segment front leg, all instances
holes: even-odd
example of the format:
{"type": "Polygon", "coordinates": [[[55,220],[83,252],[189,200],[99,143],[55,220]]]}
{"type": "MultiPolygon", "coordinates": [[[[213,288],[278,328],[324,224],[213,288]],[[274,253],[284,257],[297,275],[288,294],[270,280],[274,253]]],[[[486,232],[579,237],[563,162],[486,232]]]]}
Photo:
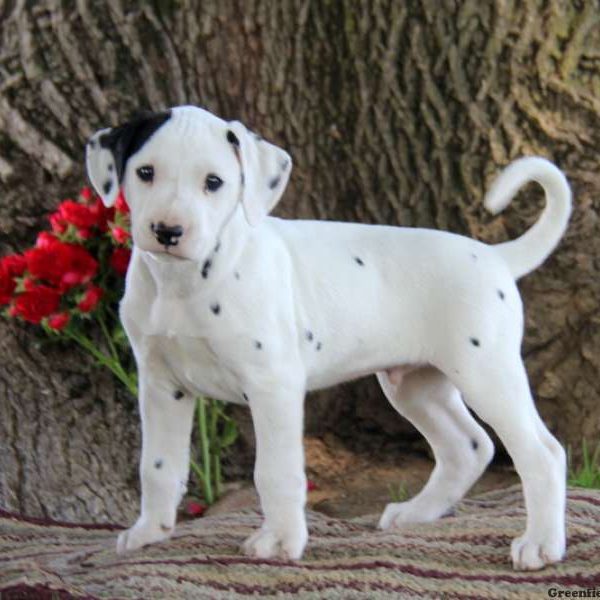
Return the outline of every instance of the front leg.
{"type": "Polygon", "coordinates": [[[142,494],[140,515],[134,526],[120,534],[117,543],[117,552],[134,550],[144,545],[166,539],[173,533],[176,517],[176,509],[186,489],[189,467],[190,440],[194,409],[194,401],[188,394],[184,395],[165,377],[150,376],[148,373],[140,372],[139,401],[142,425],[142,451],[140,467],[141,490],[142,494]]]}
{"type": "Polygon", "coordinates": [[[264,559],[278,556],[288,559],[300,559],[308,538],[304,509],[306,498],[306,479],[304,471],[303,434],[303,406],[305,389],[303,383],[268,379],[264,386],[254,386],[248,395],[256,436],[256,460],[254,476],[264,516],[263,526],[245,541],[243,549],[246,554],[264,559]]]}

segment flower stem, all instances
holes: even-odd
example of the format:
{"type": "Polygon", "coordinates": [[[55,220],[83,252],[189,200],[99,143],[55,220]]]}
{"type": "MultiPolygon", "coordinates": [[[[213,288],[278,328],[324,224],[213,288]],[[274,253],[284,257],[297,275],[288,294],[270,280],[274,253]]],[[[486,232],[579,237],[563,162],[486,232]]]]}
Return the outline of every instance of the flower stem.
{"type": "Polygon", "coordinates": [[[106,355],[96,348],[95,344],[88,338],[85,335],[66,329],[65,334],[76,342],[89,352],[101,364],[105,366],[112,371],[115,376],[119,379],[134,396],[137,396],[137,387],[121,366],[119,360],[106,355]]]}
{"type": "Polygon", "coordinates": [[[202,396],[197,399],[198,423],[198,432],[201,445],[201,451],[203,466],[203,482],[205,501],[210,505],[214,503],[214,498],[211,477],[211,470],[210,449],[206,416],[206,399],[202,396]]]}

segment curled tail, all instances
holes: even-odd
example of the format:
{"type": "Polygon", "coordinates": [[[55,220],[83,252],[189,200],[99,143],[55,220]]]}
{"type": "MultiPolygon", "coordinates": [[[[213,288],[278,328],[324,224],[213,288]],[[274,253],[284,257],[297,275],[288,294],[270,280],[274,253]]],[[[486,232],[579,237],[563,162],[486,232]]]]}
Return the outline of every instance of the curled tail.
{"type": "Polygon", "coordinates": [[[544,188],[546,199],[546,205],[539,220],[524,234],[516,239],[493,246],[506,261],[514,277],[518,279],[541,265],[558,244],[565,231],[571,211],[571,190],[563,173],[552,163],[540,157],[525,157],[512,162],[495,180],[484,198],[484,206],[495,215],[506,207],[520,188],[528,182],[535,181],[544,188]]]}

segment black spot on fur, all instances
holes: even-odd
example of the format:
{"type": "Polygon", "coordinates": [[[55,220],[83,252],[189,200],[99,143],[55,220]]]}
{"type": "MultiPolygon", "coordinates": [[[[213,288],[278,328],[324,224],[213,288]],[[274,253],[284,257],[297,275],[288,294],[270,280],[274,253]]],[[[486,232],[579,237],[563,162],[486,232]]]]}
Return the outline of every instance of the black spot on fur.
{"type": "Polygon", "coordinates": [[[312,342],[314,338],[314,337],[313,333],[309,330],[307,330],[306,333],[306,339],[310,342],[312,342]]]}
{"type": "Polygon", "coordinates": [[[322,349],[322,343],[320,342],[319,341],[316,345],[316,350],[319,351],[322,349]]]}
{"type": "Polygon", "coordinates": [[[112,129],[107,133],[101,136],[99,140],[102,147],[111,151],[116,167],[118,182],[122,181],[129,158],[142,148],[151,137],[171,116],[170,110],[157,113],[144,112],[126,123],[112,129]]]}
{"type": "Polygon", "coordinates": [[[354,257],[355,262],[359,265],[362,266],[364,266],[364,263],[361,258],[357,257],[354,257]]]}
{"type": "Polygon", "coordinates": [[[255,341],[255,348],[259,350],[263,349],[261,348],[263,347],[261,342],[259,341],[255,341]]]}
{"type": "Polygon", "coordinates": [[[470,338],[470,340],[471,344],[477,347],[481,346],[480,345],[480,341],[476,338],[470,338]]]}
{"type": "Polygon", "coordinates": [[[238,280],[240,279],[240,275],[239,272],[235,271],[234,273],[234,277],[238,280]]]}
{"type": "Polygon", "coordinates": [[[477,450],[479,446],[478,442],[474,439],[471,440],[471,445],[472,449],[476,451],[477,450]]]}
{"type": "Polygon", "coordinates": [[[215,303],[210,306],[210,307],[212,311],[215,315],[218,315],[220,313],[221,309],[220,304],[216,303],[215,303]]]}
{"type": "Polygon", "coordinates": [[[173,394],[173,397],[177,400],[179,400],[185,396],[184,392],[180,390],[176,390],[173,394]]]}
{"type": "Polygon", "coordinates": [[[503,300],[505,299],[505,295],[503,291],[502,290],[498,290],[498,295],[501,300],[503,300]]]}
{"type": "Polygon", "coordinates": [[[163,464],[163,460],[162,459],[158,459],[154,462],[154,466],[157,470],[158,469],[162,468],[163,464]]]}
{"type": "Polygon", "coordinates": [[[276,188],[279,184],[281,179],[280,176],[276,176],[269,181],[269,188],[272,190],[276,188]]]}
{"type": "Polygon", "coordinates": [[[208,278],[209,272],[212,266],[212,262],[209,258],[204,262],[201,273],[203,278],[206,279],[208,278]]]}
{"type": "Polygon", "coordinates": [[[103,190],[105,194],[109,194],[112,188],[112,184],[113,185],[111,180],[108,180],[104,182],[103,186],[103,190]]]}
{"type": "Polygon", "coordinates": [[[247,402],[249,402],[249,398],[247,394],[244,392],[242,395],[244,400],[247,402]]]}
{"type": "Polygon", "coordinates": [[[239,139],[237,137],[231,130],[228,130],[227,135],[227,141],[233,145],[239,147],[240,145],[239,139]]]}

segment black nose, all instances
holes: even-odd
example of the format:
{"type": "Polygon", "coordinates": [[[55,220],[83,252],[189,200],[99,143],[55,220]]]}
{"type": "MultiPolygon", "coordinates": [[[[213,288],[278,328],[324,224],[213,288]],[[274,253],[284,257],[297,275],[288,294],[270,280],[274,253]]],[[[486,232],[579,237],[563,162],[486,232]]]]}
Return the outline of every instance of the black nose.
{"type": "Polygon", "coordinates": [[[183,227],[179,225],[169,226],[165,225],[162,221],[156,224],[152,222],[150,227],[156,238],[159,243],[165,247],[178,245],[178,238],[182,236],[183,232],[183,227]]]}

